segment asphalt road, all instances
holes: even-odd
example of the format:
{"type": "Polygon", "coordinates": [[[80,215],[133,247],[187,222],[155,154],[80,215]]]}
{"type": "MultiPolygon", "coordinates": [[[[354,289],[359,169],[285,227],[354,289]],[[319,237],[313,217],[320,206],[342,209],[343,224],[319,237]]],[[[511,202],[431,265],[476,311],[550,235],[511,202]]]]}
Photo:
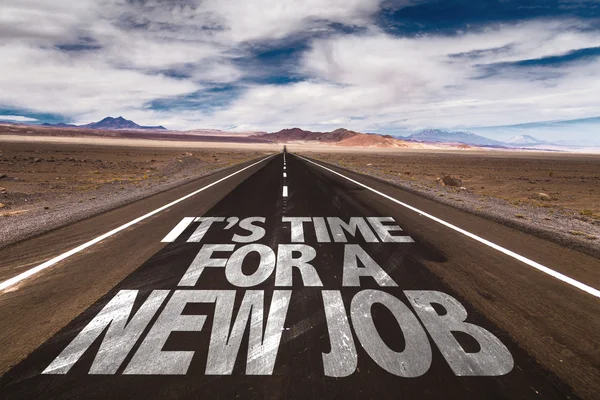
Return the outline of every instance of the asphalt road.
{"type": "Polygon", "coordinates": [[[600,390],[600,312],[600,263],[598,259],[420,197],[374,179],[307,160],[293,154],[280,154],[224,171],[152,197],[48,233],[0,251],[0,282],[10,282],[0,293],[0,399],[64,398],[257,398],[375,398],[594,398],[600,390]],[[82,249],[59,261],[43,264],[81,245],[82,249]],[[22,280],[22,274],[41,264],[48,267],[22,280]],[[123,224],[159,210],[120,230],[123,224]],[[89,242],[114,229],[114,233],[93,243],[89,242]]]}

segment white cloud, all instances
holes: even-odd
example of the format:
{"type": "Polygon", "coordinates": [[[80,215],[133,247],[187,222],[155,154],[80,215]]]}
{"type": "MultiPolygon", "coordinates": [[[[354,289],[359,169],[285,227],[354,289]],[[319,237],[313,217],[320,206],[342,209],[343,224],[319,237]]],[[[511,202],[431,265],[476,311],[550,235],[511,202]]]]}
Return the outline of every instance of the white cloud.
{"type": "Polygon", "coordinates": [[[0,115],[0,121],[4,121],[25,122],[34,122],[38,121],[37,119],[28,117],[12,115],[0,115]]]}
{"type": "Polygon", "coordinates": [[[553,55],[560,55],[582,48],[600,46],[600,32],[580,32],[572,21],[562,22],[537,22],[502,26],[476,33],[445,37],[431,36],[412,38],[397,38],[378,32],[315,41],[304,57],[301,71],[314,77],[313,81],[284,86],[254,87],[227,109],[216,115],[218,119],[243,121],[258,126],[280,127],[299,124],[316,129],[328,128],[350,117],[364,117],[351,122],[353,127],[368,131],[384,127],[413,130],[428,127],[459,127],[500,125],[557,119],[571,119],[595,116],[600,105],[600,62],[591,60],[554,67],[504,68],[496,75],[474,79],[482,74],[481,66],[553,55]],[[478,57],[456,57],[458,53],[474,53],[478,57]],[[499,51],[486,51],[492,48],[503,48],[499,51]]]}
{"type": "Polygon", "coordinates": [[[152,75],[133,70],[115,68],[106,62],[94,56],[89,57],[81,56],[73,58],[68,55],[47,49],[21,47],[13,45],[0,46],[0,59],[4,60],[0,67],[0,104],[7,104],[14,107],[59,114],[66,113],[74,116],[95,112],[101,114],[116,113],[121,114],[128,110],[139,108],[148,101],[158,98],[182,95],[199,90],[200,86],[190,81],[185,81],[158,75],[152,75]]]}
{"type": "Polygon", "coordinates": [[[272,2],[260,0],[254,2],[181,0],[173,1],[80,0],[76,2],[64,0],[4,0],[0,17],[0,60],[0,105],[42,112],[63,114],[78,121],[112,113],[128,115],[136,110],[154,118],[157,112],[146,110],[146,104],[152,100],[187,95],[200,90],[203,83],[221,84],[235,82],[246,74],[234,64],[233,57],[245,56],[244,43],[251,40],[283,38],[295,32],[314,29],[328,29],[323,19],[348,24],[366,23],[368,16],[377,10],[377,0],[333,0],[323,3],[316,0],[301,2],[291,0],[272,2]],[[161,75],[161,71],[182,72],[187,78],[176,79],[161,75]],[[60,48],[81,48],[90,47],[90,51],[65,51],[60,48]]]}
{"type": "Polygon", "coordinates": [[[47,44],[59,40],[64,40],[70,38],[80,30],[86,29],[96,18],[99,3],[88,0],[79,0],[75,2],[46,0],[3,0],[1,5],[0,22],[0,37],[15,40],[28,40],[47,44]]]}
{"type": "Polygon", "coordinates": [[[566,54],[574,50],[600,46],[600,33],[577,21],[537,21],[491,26],[482,31],[450,36],[434,35],[406,38],[390,36],[375,27],[373,18],[379,8],[379,0],[319,0],[295,1],[179,0],[175,1],[77,0],[3,0],[0,18],[0,106],[65,115],[82,124],[109,115],[123,115],[145,125],[163,124],[172,129],[202,127],[274,130],[295,125],[322,130],[344,125],[364,131],[434,127],[454,128],[503,125],[557,119],[572,119],[596,116],[600,105],[600,62],[589,60],[552,67],[509,68],[498,64],[566,54]],[[311,79],[287,85],[248,85],[232,103],[212,111],[191,109],[153,110],[146,105],[153,100],[186,96],[216,84],[233,84],[258,72],[245,69],[233,59],[246,56],[256,41],[275,41],[316,32],[331,31],[330,22],[365,27],[366,32],[316,39],[299,61],[295,72],[311,79]],[[90,51],[61,51],[58,46],[91,46],[90,51]],[[162,72],[171,70],[182,74],[169,76],[162,72]]]}
{"type": "Polygon", "coordinates": [[[224,33],[235,42],[240,42],[261,39],[281,39],[294,32],[326,29],[321,22],[327,20],[353,26],[355,25],[362,26],[370,22],[370,17],[379,10],[379,0],[307,0],[303,1],[289,0],[272,1],[268,0],[241,1],[235,0],[209,0],[202,5],[213,14],[217,16],[227,28],[224,33]]]}

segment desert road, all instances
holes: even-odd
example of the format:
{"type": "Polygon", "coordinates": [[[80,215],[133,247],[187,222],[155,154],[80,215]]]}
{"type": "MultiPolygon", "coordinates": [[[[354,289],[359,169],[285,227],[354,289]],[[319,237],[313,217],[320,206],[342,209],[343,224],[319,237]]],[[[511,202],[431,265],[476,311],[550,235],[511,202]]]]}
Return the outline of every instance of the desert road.
{"type": "Polygon", "coordinates": [[[418,196],[377,180],[287,152],[249,162],[0,250],[0,399],[160,398],[255,399],[517,398],[522,399],[594,398],[600,390],[600,260],[540,238],[418,196]]]}

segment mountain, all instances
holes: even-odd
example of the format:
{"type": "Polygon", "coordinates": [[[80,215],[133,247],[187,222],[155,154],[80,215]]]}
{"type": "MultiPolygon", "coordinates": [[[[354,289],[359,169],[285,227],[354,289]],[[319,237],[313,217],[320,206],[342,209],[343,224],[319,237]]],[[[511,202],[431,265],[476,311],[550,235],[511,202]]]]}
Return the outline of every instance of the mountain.
{"type": "Polygon", "coordinates": [[[404,148],[409,147],[406,141],[399,140],[389,135],[367,134],[359,134],[354,136],[348,137],[336,143],[337,146],[358,147],[368,147],[391,148],[404,148]]]}
{"type": "Polygon", "coordinates": [[[353,131],[348,130],[344,128],[340,128],[330,132],[326,133],[320,137],[319,136],[319,141],[326,142],[338,142],[354,137],[359,136],[364,134],[353,131]]]}
{"type": "Polygon", "coordinates": [[[264,134],[258,136],[266,139],[280,142],[301,140],[304,141],[314,141],[320,139],[318,138],[322,136],[326,133],[320,132],[315,132],[303,130],[299,128],[293,128],[289,129],[284,129],[277,132],[264,134]]]}
{"type": "Polygon", "coordinates": [[[510,139],[505,143],[507,143],[511,145],[526,146],[538,145],[543,144],[547,144],[549,143],[535,138],[529,135],[519,135],[521,136],[516,136],[510,139]]]}
{"type": "Polygon", "coordinates": [[[337,142],[362,134],[342,128],[337,129],[331,132],[316,132],[303,130],[299,128],[293,128],[289,129],[284,129],[277,132],[259,135],[259,137],[273,141],[281,142],[294,141],[309,141],[332,142],[337,142]]]}
{"type": "Polygon", "coordinates": [[[460,143],[478,146],[505,146],[506,144],[502,142],[494,140],[468,132],[454,132],[444,131],[437,129],[428,129],[416,133],[404,138],[406,140],[422,142],[447,143],[460,143]]]}
{"type": "Polygon", "coordinates": [[[80,127],[84,128],[97,129],[115,130],[126,129],[142,129],[163,130],[167,130],[162,126],[141,126],[130,120],[125,119],[120,116],[117,118],[107,117],[102,120],[101,121],[80,126],[80,127]]]}
{"type": "Polygon", "coordinates": [[[41,125],[43,126],[61,128],[83,128],[105,130],[166,130],[166,128],[162,126],[141,126],[130,120],[125,119],[121,116],[117,118],[107,117],[100,121],[84,125],[75,125],[63,123],[53,124],[45,123],[41,125]]]}
{"type": "Polygon", "coordinates": [[[344,128],[340,128],[330,132],[318,132],[306,131],[299,128],[294,128],[290,129],[284,129],[274,133],[259,135],[257,137],[271,141],[278,142],[304,141],[333,144],[337,146],[356,147],[379,147],[383,148],[402,147],[408,147],[407,143],[391,136],[368,133],[367,134],[349,130],[344,128]]]}
{"type": "Polygon", "coordinates": [[[76,125],[75,125],[63,123],[52,124],[48,123],[43,123],[42,126],[54,127],[65,128],[75,128],[78,126],[76,125]]]}

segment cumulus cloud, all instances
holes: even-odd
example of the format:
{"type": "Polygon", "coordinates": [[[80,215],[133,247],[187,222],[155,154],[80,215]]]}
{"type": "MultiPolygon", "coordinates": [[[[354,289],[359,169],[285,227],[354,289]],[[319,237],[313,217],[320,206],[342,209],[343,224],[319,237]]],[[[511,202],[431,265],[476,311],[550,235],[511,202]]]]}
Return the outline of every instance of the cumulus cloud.
{"type": "Polygon", "coordinates": [[[67,113],[75,116],[90,113],[99,115],[138,108],[145,103],[156,98],[180,95],[198,90],[199,86],[193,82],[175,79],[160,75],[153,75],[129,69],[118,69],[108,63],[100,57],[82,55],[75,57],[48,49],[23,47],[12,45],[1,45],[0,50],[0,58],[4,60],[0,68],[0,104],[6,104],[19,108],[58,114],[67,113]]]}
{"type": "Polygon", "coordinates": [[[596,58],[554,67],[534,64],[526,67],[509,64],[524,60],[563,55],[579,49],[600,46],[600,32],[587,30],[575,21],[533,22],[498,26],[474,33],[451,36],[430,36],[407,38],[395,37],[379,32],[317,40],[303,58],[301,68],[304,74],[314,77],[311,81],[284,86],[254,87],[221,114],[227,119],[242,113],[256,125],[269,124],[275,127],[291,124],[311,125],[316,128],[327,128],[328,122],[354,117],[353,125],[365,130],[395,127],[411,130],[434,126],[453,128],[521,123],[554,119],[571,119],[595,116],[600,102],[599,62],[596,58]],[[486,77],[489,66],[497,66],[497,72],[486,77]],[[280,124],[271,124],[279,118],[280,124]]]}
{"type": "Polygon", "coordinates": [[[371,16],[379,10],[379,0],[310,0],[300,1],[286,0],[273,2],[269,0],[239,1],[235,0],[209,0],[204,6],[222,19],[226,33],[232,40],[237,42],[261,39],[281,39],[293,32],[308,30],[308,31],[327,29],[323,21],[328,21],[352,25],[364,25],[368,23],[371,16]]]}
{"type": "Polygon", "coordinates": [[[394,36],[376,25],[381,8],[397,8],[414,4],[417,0],[310,0],[306,1],[162,0],[29,0],[3,0],[0,17],[0,107],[61,115],[74,122],[85,123],[113,114],[124,115],[146,125],[162,124],[173,129],[201,127],[270,130],[297,125],[320,130],[343,126],[366,131],[399,132],[429,127],[462,128],[515,124],[558,119],[573,119],[597,116],[600,88],[598,57],[567,58],[574,52],[600,47],[600,33],[591,23],[576,19],[556,20],[552,19],[483,24],[473,31],[394,36]],[[277,59],[243,62],[255,58],[257,49],[276,50],[282,46],[296,46],[302,41],[301,52],[280,65],[277,59]],[[198,104],[203,99],[215,99],[214,88],[233,91],[215,104],[198,104]],[[283,75],[281,84],[266,83],[272,70],[283,75]],[[554,57],[552,64],[542,61],[554,57]]]}
{"type": "Polygon", "coordinates": [[[0,48],[0,57],[5,61],[0,66],[0,105],[36,111],[61,114],[77,120],[113,113],[124,114],[133,110],[144,111],[151,100],[189,95],[198,92],[206,84],[223,84],[237,81],[253,71],[241,71],[234,61],[246,55],[245,44],[250,41],[283,38],[297,31],[325,29],[332,22],[347,24],[365,23],[367,16],[377,11],[377,1],[338,0],[322,3],[318,1],[298,2],[291,0],[277,2],[261,1],[256,2],[180,0],[173,1],[155,0],[128,1],[124,0],[81,0],[74,2],[63,0],[34,0],[24,3],[19,0],[5,0],[0,15],[0,36],[4,39],[0,48]]]}

